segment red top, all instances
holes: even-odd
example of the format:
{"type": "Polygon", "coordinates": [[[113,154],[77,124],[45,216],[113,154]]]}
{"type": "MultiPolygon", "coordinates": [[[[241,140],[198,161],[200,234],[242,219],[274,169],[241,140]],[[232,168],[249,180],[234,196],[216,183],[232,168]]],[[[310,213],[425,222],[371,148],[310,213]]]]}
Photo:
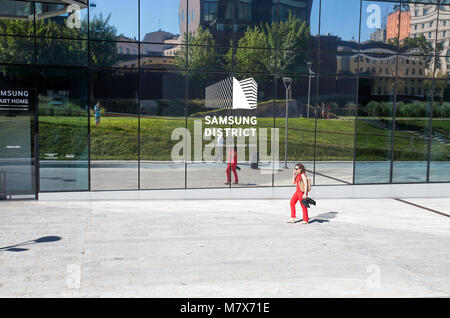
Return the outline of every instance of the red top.
{"type": "Polygon", "coordinates": [[[300,182],[302,181],[301,176],[303,174],[305,175],[305,178],[307,178],[305,173],[302,173],[302,174],[298,174],[296,177],[296,181],[295,179],[296,184],[296,188],[297,192],[299,192],[303,193],[302,189],[301,191],[300,182]]]}
{"type": "Polygon", "coordinates": [[[228,163],[232,165],[233,166],[237,166],[237,152],[233,150],[229,150],[227,154],[227,157],[228,163]]]}

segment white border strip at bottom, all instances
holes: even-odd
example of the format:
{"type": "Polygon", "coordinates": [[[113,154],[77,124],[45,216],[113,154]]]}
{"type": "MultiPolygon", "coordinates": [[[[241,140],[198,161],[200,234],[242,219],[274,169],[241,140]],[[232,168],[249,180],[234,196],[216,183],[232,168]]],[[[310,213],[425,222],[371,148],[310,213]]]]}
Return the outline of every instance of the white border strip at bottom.
{"type": "MultiPolygon", "coordinates": [[[[210,200],[233,199],[289,199],[295,191],[295,187],[269,187],[265,188],[242,188],[220,189],[197,189],[175,190],[158,190],[124,191],[72,192],[50,193],[39,193],[39,200],[44,201],[113,200],[210,200]]],[[[360,198],[429,198],[450,197],[450,183],[442,183],[438,184],[402,184],[380,185],[359,185],[337,186],[321,186],[313,187],[310,196],[318,199],[327,199],[339,198],[343,199],[360,198]]]]}

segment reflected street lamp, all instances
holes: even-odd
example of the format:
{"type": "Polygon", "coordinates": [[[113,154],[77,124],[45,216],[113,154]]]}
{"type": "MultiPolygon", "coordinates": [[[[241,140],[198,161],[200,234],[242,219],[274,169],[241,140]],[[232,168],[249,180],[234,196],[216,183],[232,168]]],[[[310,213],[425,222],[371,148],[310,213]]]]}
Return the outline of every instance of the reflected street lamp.
{"type": "Polygon", "coordinates": [[[316,74],[311,70],[311,65],[313,64],[309,61],[308,60],[307,64],[309,72],[309,82],[308,93],[307,110],[307,118],[309,118],[310,108],[310,100],[311,82],[311,77],[316,74]]]}
{"type": "Polygon", "coordinates": [[[287,169],[288,169],[287,162],[288,134],[288,99],[290,95],[290,91],[292,82],[292,78],[287,77],[283,77],[283,81],[286,91],[286,113],[285,134],[285,164],[284,168],[287,169]]]}

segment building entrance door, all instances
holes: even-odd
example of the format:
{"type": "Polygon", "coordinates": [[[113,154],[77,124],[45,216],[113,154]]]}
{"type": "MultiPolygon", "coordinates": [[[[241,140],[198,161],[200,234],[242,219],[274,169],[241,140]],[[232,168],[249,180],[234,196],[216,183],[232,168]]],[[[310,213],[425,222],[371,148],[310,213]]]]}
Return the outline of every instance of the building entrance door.
{"type": "Polygon", "coordinates": [[[36,165],[35,132],[35,116],[29,115],[0,115],[0,200],[19,199],[37,199],[36,165]]]}

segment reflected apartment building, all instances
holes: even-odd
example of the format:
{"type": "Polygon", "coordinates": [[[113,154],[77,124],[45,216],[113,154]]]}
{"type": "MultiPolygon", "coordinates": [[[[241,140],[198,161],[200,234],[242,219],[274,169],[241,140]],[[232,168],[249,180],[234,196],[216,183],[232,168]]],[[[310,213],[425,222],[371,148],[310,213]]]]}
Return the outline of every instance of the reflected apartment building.
{"type": "MultiPolygon", "coordinates": [[[[440,60],[435,70],[436,75],[445,75],[450,73],[450,58],[447,57],[450,46],[450,8],[447,4],[438,6],[429,4],[414,3],[412,4],[403,4],[395,11],[389,14],[387,18],[386,33],[386,41],[388,42],[393,39],[398,39],[401,44],[405,39],[409,38],[413,39],[423,37],[430,44],[432,49],[436,50],[436,54],[440,55],[440,60]]],[[[425,52],[419,48],[415,47],[400,52],[412,55],[432,55],[435,51],[425,52]]],[[[433,72],[434,66],[433,60],[426,72],[433,72]]]]}
{"type": "Polygon", "coordinates": [[[273,0],[237,0],[235,6],[232,0],[227,0],[223,1],[215,0],[191,0],[187,2],[180,1],[179,16],[181,35],[191,32],[195,33],[198,27],[209,29],[219,46],[229,46],[231,38],[237,41],[244,33],[247,28],[276,21],[285,21],[289,16],[289,11],[296,17],[304,19],[309,25],[313,0],[279,0],[278,2],[273,0]]]}
{"type": "MultiPolygon", "coordinates": [[[[360,44],[359,55],[337,54],[337,74],[360,74],[360,76],[376,78],[371,91],[373,95],[389,95],[392,90],[393,81],[388,78],[397,77],[405,78],[403,84],[399,89],[399,94],[425,98],[424,83],[433,76],[435,65],[434,60],[431,55],[435,52],[425,52],[420,47],[403,45],[406,39],[411,39],[423,36],[434,50],[436,44],[437,20],[437,6],[417,4],[404,4],[395,7],[394,11],[389,13],[383,22],[383,27],[375,30],[370,36],[370,41],[360,44]]],[[[443,41],[444,53],[448,50],[450,30],[440,28],[438,35],[438,42],[443,41]]],[[[439,64],[440,68],[435,70],[436,74],[448,74],[446,60],[450,60],[447,56],[443,56],[439,64]]],[[[446,27],[445,11],[440,13],[439,24],[446,27]]],[[[341,47],[338,51],[343,51],[341,47]]]]}
{"type": "Polygon", "coordinates": [[[430,44],[436,49],[436,43],[438,43],[437,49],[440,52],[435,52],[440,55],[439,67],[435,71],[437,76],[442,76],[450,74],[450,59],[448,55],[450,47],[450,7],[447,5],[441,5],[439,8],[439,15],[437,11],[437,7],[423,4],[410,4],[411,18],[411,38],[415,38],[421,36],[425,37],[430,44]]]}
{"type": "Polygon", "coordinates": [[[173,59],[180,47],[181,40],[179,35],[172,34],[161,30],[157,31],[147,33],[141,43],[137,43],[133,40],[122,35],[120,38],[120,42],[117,43],[117,52],[120,56],[119,61],[114,64],[118,67],[131,68],[138,67],[139,62],[141,67],[157,67],[165,69],[172,69],[173,59]]]}

